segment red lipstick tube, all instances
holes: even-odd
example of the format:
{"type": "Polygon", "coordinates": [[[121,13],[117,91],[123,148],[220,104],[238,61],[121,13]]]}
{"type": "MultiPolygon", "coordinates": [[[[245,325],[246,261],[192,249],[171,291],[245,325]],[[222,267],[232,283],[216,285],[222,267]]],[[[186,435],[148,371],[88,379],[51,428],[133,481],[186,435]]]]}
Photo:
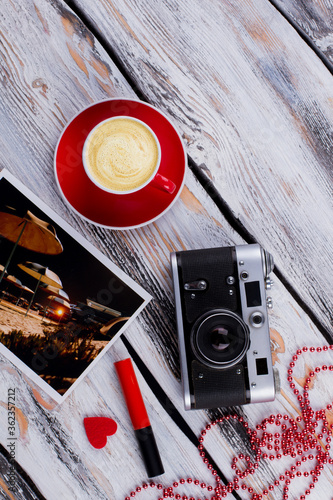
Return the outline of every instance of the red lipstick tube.
{"type": "Polygon", "coordinates": [[[163,474],[164,470],[153,432],[137,380],[131,359],[129,358],[114,363],[124,396],[134,430],[141,452],[145,465],[147,471],[148,477],[154,477],[163,474]]]}

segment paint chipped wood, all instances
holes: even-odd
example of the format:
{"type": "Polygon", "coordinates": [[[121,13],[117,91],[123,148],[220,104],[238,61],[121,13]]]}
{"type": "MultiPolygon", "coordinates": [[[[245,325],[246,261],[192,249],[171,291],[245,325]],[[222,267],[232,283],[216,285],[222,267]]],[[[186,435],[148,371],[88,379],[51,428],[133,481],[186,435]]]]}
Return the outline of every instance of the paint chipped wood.
{"type": "MultiPolygon", "coordinates": [[[[328,74],[268,1],[214,2],[214,13],[198,1],[148,3],[138,6],[137,2],[74,2],[90,19],[99,36],[109,43],[112,52],[110,57],[79,18],[61,1],[35,0],[31,3],[21,0],[3,5],[0,27],[2,33],[0,166],[8,168],[107,256],[152,293],[153,300],[125,333],[128,344],[166,395],[158,398],[136,366],[139,381],[167,472],[161,479],[166,485],[181,477],[194,476],[210,483],[210,472],[204,467],[192,441],[211,418],[225,414],[227,410],[186,412],[183,408],[169,256],[170,251],[245,243],[239,221],[253,237],[273,252],[279,271],[273,291],[274,309],[270,312],[271,342],[274,365],[281,375],[281,392],[274,403],[245,406],[236,410],[254,427],[268,414],[282,412],[294,417],[300,414],[299,405],[287,382],[286,373],[292,355],[302,344],[323,345],[322,329],[329,326],[331,246],[328,240],[331,226],[330,183],[332,108],[328,74]],[[63,127],[80,109],[94,101],[116,96],[135,97],[137,90],[168,115],[180,129],[195,169],[189,170],[181,197],[165,216],[146,227],[129,231],[109,231],[84,222],[64,205],[55,185],[52,163],[54,148],[63,127]],[[234,215],[233,227],[195,177],[199,170],[212,180],[234,215]],[[187,427],[186,435],[173,418],[183,418],[187,427]],[[317,321],[316,325],[302,306],[304,301],[317,321]],[[115,66],[112,53],[122,62],[122,71],[115,66]],[[289,294],[286,284],[296,291],[296,299],[289,294]]],[[[4,358],[0,358],[0,418],[5,423],[7,387],[17,387],[20,434],[18,441],[17,476],[21,498],[121,499],[147,478],[112,363],[130,354],[120,340],[61,406],[56,406],[4,358]],[[86,439],[82,418],[99,415],[111,416],[120,427],[103,450],[94,450],[86,439]]],[[[207,443],[208,451],[229,480],[232,476],[230,465],[233,454],[249,448],[243,428],[232,422],[226,422],[207,443]]],[[[329,377],[317,376],[309,390],[311,399],[318,408],[332,400],[329,377]]],[[[266,461],[249,481],[258,492],[278,474],[275,465],[266,461]]],[[[328,498],[332,490],[332,473],[325,470],[314,490],[318,498],[328,498]]],[[[301,387],[316,358],[307,354],[295,374],[295,383],[301,387]]],[[[0,485],[9,498],[6,456],[2,454],[0,485]]],[[[5,448],[7,436],[5,426],[0,426],[0,441],[5,448]]],[[[276,488],[267,498],[277,500],[281,494],[276,488]]]]}

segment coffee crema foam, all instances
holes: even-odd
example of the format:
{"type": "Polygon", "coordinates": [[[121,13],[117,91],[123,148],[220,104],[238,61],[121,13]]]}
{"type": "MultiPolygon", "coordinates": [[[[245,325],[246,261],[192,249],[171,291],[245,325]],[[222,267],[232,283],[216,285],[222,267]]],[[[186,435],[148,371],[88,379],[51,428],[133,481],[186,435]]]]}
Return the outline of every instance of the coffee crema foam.
{"type": "Polygon", "coordinates": [[[136,189],[146,183],[153,174],[157,164],[159,156],[159,150],[155,139],[151,132],[142,124],[134,120],[123,118],[111,120],[101,124],[91,135],[88,139],[85,154],[85,158],[86,164],[93,178],[101,185],[108,189],[115,191],[126,191],[136,189]]]}

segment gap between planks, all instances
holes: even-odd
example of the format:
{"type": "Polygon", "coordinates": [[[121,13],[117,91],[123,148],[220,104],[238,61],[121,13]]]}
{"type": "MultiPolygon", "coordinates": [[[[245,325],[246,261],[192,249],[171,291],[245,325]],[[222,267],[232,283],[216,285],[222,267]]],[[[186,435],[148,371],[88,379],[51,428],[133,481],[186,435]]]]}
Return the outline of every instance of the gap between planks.
{"type": "MultiPolygon", "coordinates": [[[[256,243],[255,239],[235,215],[207,175],[203,171],[202,166],[196,164],[192,158],[188,156],[188,163],[189,167],[196,178],[216,205],[223,216],[233,229],[248,243],[256,243]]],[[[73,12],[101,45],[130,86],[140,100],[149,103],[149,101],[141,88],[139,88],[136,82],[116,52],[112,49],[107,41],[98,31],[94,24],[89,18],[76,4],[75,0],[64,0],[64,2],[73,12]]],[[[331,335],[322,323],[320,319],[316,316],[302,299],[287,278],[283,276],[279,269],[275,268],[275,272],[290,294],[313,322],[328,343],[332,342],[331,335]]],[[[314,44],[310,38],[277,3],[275,0],[267,0],[294,29],[305,42],[316,54],[322,61],[329,71],[333,74],[333,66],[319,48],[314,44]]]]}

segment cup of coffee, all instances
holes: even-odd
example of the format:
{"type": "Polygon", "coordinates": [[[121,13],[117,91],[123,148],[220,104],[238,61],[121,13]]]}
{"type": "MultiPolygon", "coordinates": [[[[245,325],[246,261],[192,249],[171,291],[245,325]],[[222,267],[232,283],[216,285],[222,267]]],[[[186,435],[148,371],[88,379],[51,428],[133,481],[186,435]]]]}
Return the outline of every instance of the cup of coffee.
{"type": "Polygon", "coordinates": [[[172,193],[176,187],[173,182],[158,173],[161,161],[161,149],[158,139],[152,129],[141,120],[126,116],[118,116],[104,120],[94,127],[87,137],[83,147],[82,158],[84,169],[91,181],[101,189],[110,193],[122,195],[136,192],[149,184],[165,191],[172,193]]]}

